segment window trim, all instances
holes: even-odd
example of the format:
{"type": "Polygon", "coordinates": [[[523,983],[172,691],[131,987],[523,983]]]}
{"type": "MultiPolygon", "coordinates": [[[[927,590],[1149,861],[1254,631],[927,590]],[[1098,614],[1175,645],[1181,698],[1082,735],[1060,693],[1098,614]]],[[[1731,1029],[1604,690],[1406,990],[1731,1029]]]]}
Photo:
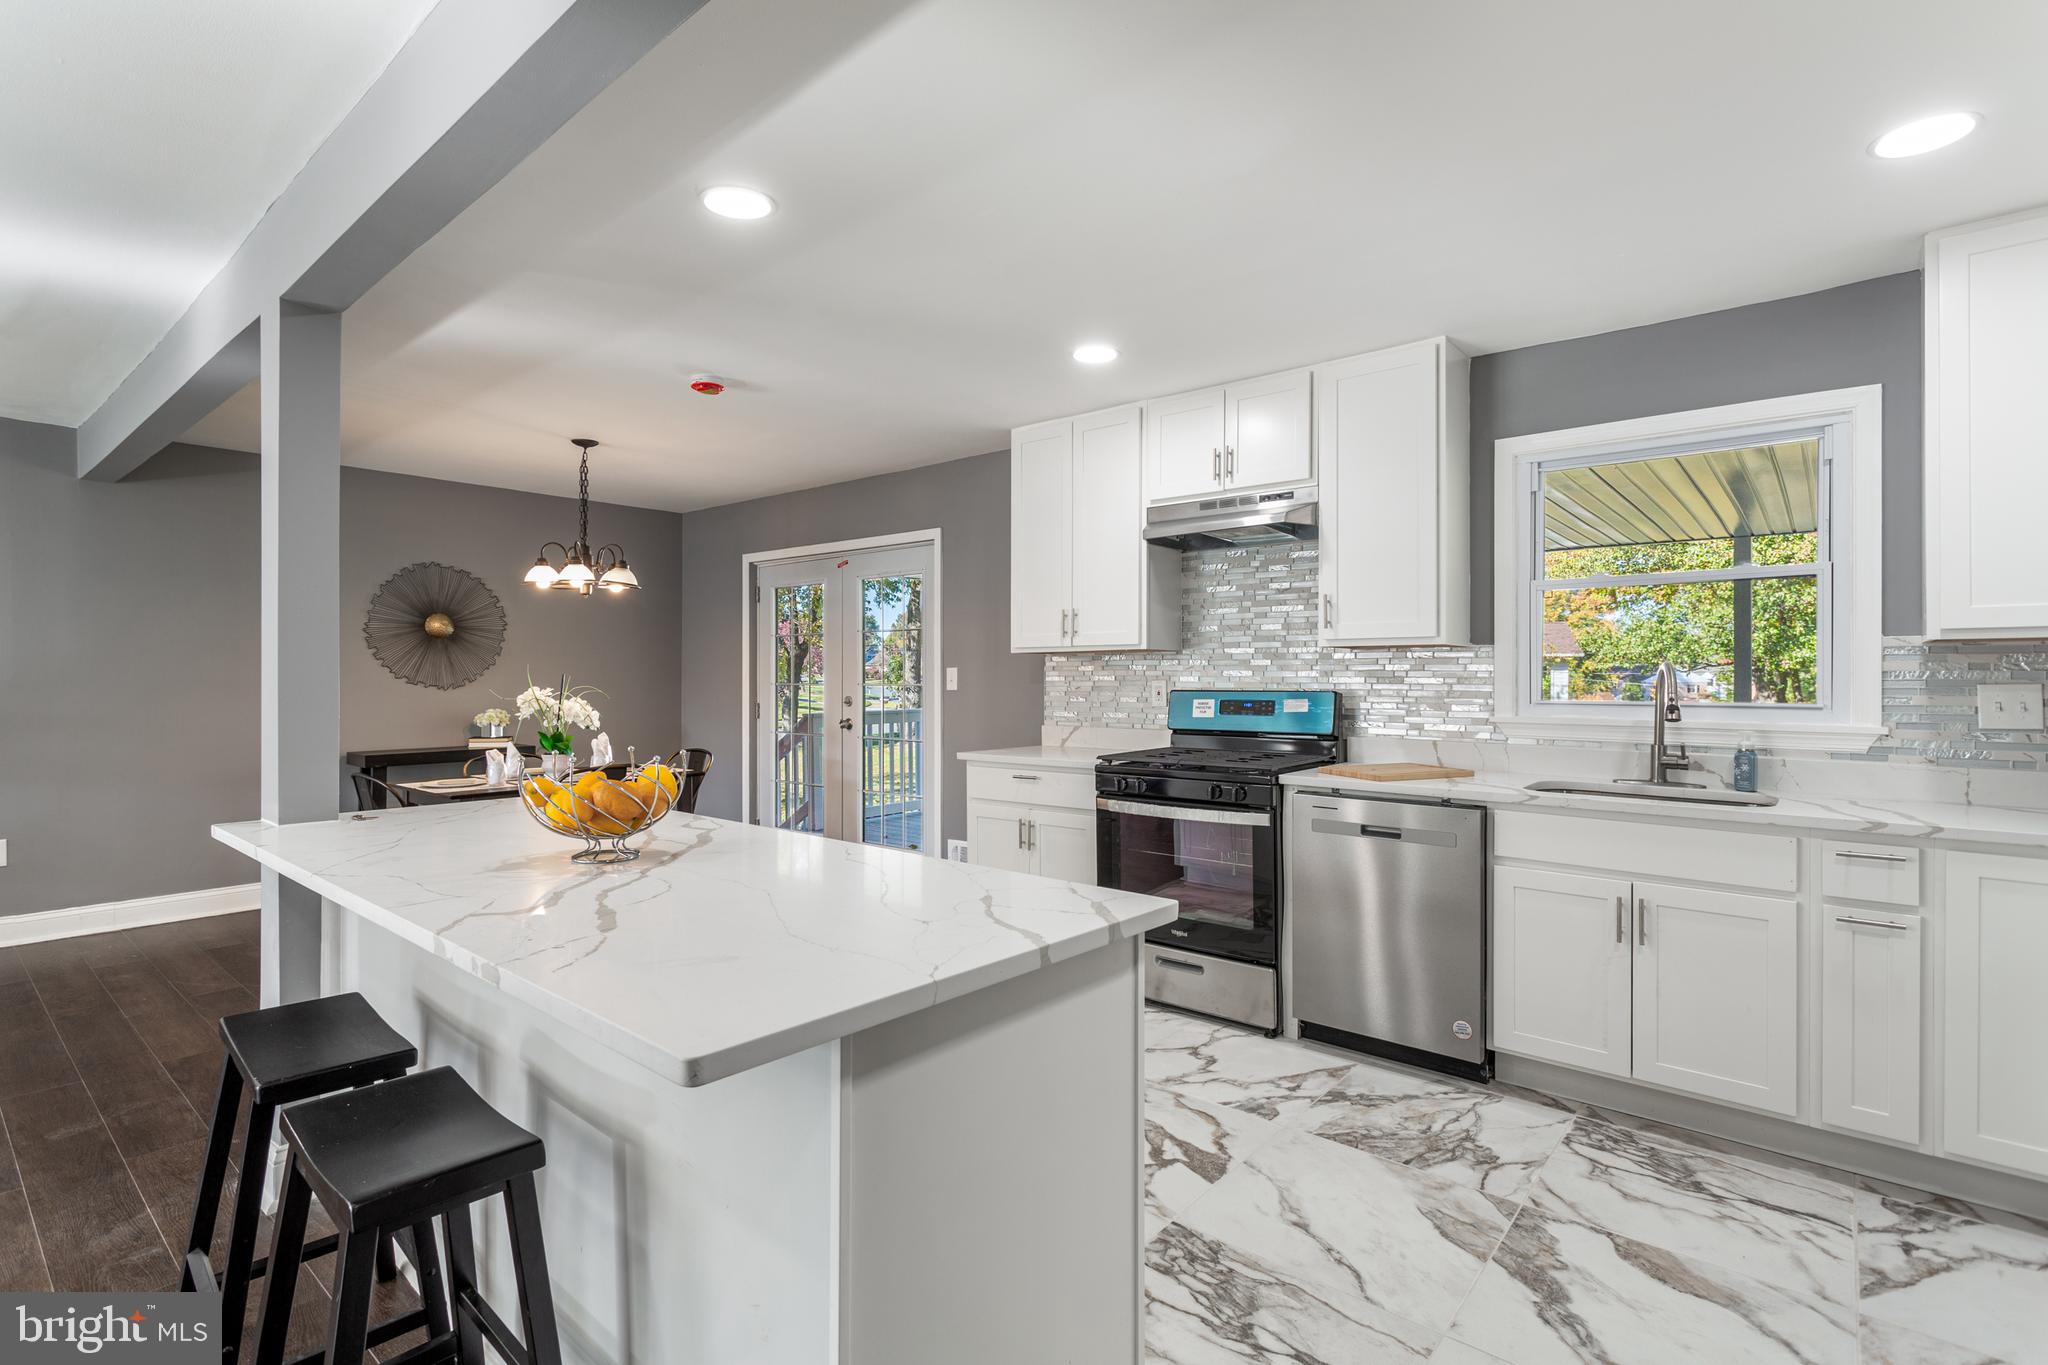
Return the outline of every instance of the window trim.
{"type": "Polygon", "coordinates": [[[1882,386],[1870,385],[1639,418],[1497,440],[1495,444],[1495,724],[1508,738],[1645,742],[1649,728],[1645,703],[1540,702],[1535,695],[1537,661],[1532,653],[1541,637],[1536,474],[1538,467],[1660,453],[1665,448],[1703,449],[1803,431],[1822,432],[1822,488],[1829,515],[1819,571],[1822,639],[1828,647],[1820,705],[1786,707],[1769,704],[1688,708],[1683,735],[1706,745],[1730,745],[1749,735],[1770,749],[1863,752],[1888,732],[1882,718],[1881,576],[1882,572],[1882,386]]]}

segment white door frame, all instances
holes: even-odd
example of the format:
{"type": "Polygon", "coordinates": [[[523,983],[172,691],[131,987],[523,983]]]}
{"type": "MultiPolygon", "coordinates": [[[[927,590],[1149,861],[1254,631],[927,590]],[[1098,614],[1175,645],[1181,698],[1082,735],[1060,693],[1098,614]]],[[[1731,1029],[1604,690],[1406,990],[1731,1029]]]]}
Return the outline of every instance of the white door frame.
{"type": "Polygon", "coordinates": [[[754,805],[755,717],[753,711],[754,654],[757,647],[754,591],[757,567],[769,564],[883,549],[931,546],[932,568],[925,590],[926,646],[934,667],[926,688],[924,727],[927,781],[924,855],[943,858],[945,842],[942,797],[944,762],[942,743],[944,681],[941,584],[942,552],[940,528],[921,530],[743,554],[741,595],[742,647],[740,653],[742,822],[759,823],[754,805]]]}

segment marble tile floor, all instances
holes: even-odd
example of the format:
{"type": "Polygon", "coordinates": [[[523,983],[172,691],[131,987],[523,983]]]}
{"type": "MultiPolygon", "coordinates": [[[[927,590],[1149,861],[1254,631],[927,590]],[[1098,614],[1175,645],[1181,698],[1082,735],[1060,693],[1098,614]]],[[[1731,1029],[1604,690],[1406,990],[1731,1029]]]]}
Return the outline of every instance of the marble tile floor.
{"type": "Polygon", "coordinates": [[[1355,1365],[1423,1361],[1446,1365],[1548,1365],[1553,1362],[1671,1365],[2048,1365],[2048,1225],[1503,1085],[1484,1087],[1154,1008],[1147,1013],[1147,1360],[1155,1365],[1355,1365]]]}

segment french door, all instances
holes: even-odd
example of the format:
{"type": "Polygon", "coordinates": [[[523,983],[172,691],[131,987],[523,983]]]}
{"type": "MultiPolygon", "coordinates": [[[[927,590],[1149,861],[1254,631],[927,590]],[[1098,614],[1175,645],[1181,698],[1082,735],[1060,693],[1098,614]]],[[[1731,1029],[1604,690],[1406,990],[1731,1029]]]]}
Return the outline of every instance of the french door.
{"type": "Polygon", "coordinates": [[[925,624],[932,595],[933,546],[918,544],[759,564],[755,570],[754,630],[754,816],[756,823],[914,851],[926,848],[928,794],[926,686],[934,661],[925,624]]]}

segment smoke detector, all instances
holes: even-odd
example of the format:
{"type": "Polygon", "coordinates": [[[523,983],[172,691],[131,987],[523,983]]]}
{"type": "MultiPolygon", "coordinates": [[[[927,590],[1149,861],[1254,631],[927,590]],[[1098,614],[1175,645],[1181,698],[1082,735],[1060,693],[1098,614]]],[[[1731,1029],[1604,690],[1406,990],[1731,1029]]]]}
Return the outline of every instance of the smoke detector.
{"type": "Polygon", "coordinates": [[[727,381],[718,376],[710,374],[696,374],[691,377],[689,387],[693,392],[708,396],[716,396],[722,394],[727,388],[727,381]]]}

